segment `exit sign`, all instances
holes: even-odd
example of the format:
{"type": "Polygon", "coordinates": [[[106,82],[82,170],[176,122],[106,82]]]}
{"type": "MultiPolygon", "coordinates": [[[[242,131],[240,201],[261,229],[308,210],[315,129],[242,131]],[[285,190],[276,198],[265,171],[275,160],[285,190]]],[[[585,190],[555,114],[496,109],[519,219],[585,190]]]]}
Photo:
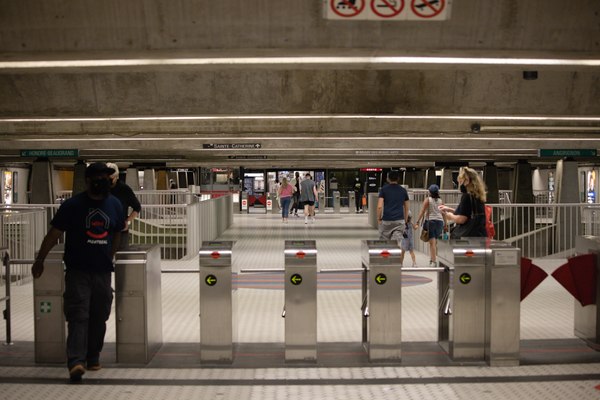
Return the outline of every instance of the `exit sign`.
{"type": "Polygon", "coordinates": [[[538,157],[597,157],[597,150],[593,149],[538,149],[538,157]]]}

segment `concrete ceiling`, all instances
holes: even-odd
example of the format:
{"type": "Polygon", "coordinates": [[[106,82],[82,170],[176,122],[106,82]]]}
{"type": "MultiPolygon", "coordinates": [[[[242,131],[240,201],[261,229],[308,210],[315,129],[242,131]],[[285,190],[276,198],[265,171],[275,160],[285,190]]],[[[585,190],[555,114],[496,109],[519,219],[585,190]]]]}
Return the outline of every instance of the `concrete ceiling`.
{"type": "MultiPolygon", "coordinates": [[[[354,22],[324,20],[319,2],[275,2],[256,0],[253,7],[231,0],[216,2],[169,1],[85,2],[75,8],[66,8],[60,0],[15,2],[0,1],[0,163],[31,161],[18,156],[21,149],[79,149],[81,158],[134,162],[155,162],[175,166],[312,167],[345,168],[380,166],[419,167],[454,161],[513,163],[520,158],[543,164],[556,160],[537,157],[539,149],[600,149],[600,3],[584,0],[586,7],[568,7],[564,1],[501,1],[490,4],[474,0],[454,1],[451,20],[438,22],[354,22]],[[524,71],[537,71],[537,80],[524,79],[524,71]]],[[[581,161],[597,163],[595,156],[581,161]]]]}

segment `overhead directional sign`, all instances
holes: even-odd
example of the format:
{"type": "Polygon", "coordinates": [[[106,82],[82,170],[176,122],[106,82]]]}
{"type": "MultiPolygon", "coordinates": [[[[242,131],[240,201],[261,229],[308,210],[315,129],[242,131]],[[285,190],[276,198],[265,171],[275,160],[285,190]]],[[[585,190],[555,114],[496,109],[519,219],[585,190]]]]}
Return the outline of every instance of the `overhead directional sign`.
{"type": "Polygon", "coordinates": [[[79,149],[45,149],[41,150],[20,150],[20,157],[36,157],[51,158],[49,157],[58,158],[77,158],[79,155],[79,149]]]}
{"type": "Polygon", "coordinates": [[[597,157],[597,149],[538,149],[538,157],[597,157]]]}
{"type": "Polygon", "coordinates": [[[224,144],[207,143],[203,144],[203,149],[207,149],[226,150],[232,149],[236,150],[243,149],[259,149],[262,147],[260,143],[230,143],[224,144]]]}

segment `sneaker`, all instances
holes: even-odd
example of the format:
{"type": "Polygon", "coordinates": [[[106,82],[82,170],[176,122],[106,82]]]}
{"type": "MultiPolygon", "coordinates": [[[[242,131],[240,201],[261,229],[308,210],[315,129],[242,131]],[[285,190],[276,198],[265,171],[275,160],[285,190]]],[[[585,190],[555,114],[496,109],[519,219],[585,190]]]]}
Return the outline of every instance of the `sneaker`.
{"type": "Polygon", "coordinates": [[[81,364],[75,364],[74,366],[69,369],[70,382],[73,383],[77,383],[81,382],[82,378],[82,377],[85,373],[85,369],[83,365],[81,364]]]}
{"type": "Polygon", "coordinates": [[[308,224],[308,217],[305,217],[304,223],[307,224],[308,224]]]}
{"type": "Polygon", "coordinates": [[[102,369],[102,367],[100,363],[99,362],[93,363],[89,363],[88,361],[87,368],[85,368],[89,371],[98,371],[102,369]]]}
{"type": "Polygon", "coordinates": [[[430,259],[429,266],[430,268],[434,268],[437,267],[437,263],[435,261],[431,260],[430,259]]]}

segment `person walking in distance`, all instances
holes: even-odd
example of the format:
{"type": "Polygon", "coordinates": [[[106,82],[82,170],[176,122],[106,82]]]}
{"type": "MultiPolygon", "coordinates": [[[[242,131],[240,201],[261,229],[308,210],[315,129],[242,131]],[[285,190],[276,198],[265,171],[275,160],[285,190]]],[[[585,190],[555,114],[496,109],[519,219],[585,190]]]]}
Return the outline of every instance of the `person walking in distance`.
{"type": "Polygon", "coordinates": [[[293,211],[293,215],[296,217],[300,217],[298,215],[298,211],[300,204],[300,181],[301,183],[300,175],[298,171],[295,172],[295,177],[292,179],[291,184],[293,187],[293,201],[290,212],[291,211],[293,211]]]}
{"type": "Polygon", "coordinates": [[[355,197],[356,213],[362,213],[363,211],[363,199],[364,191],[362,182],[361,182],[359,176],[355,177],[354,189],[355,193],[355,197]]]}
{"type": "Polygon", "coordinates": [[[318,194],[315,183],[312,179],[310,173],[307,173],[304,180],[300,183],[300,200],[304,205],[305,225],[311,217],[314,224],[315,220],[315,202],[318,196],[318,194]]]}
{"type": "Polygon", "coordinates": [[[110,176],[111,182],[111,188],[110,193],[120,201],[124,212],[126,216],[125,224],[121,232],[118,250],[126,250],[129,246],[129,224],[138,216],[141,211],[141,205],[130,186],[119,180],[119,170],[117,165],[113,163],[106,163],[107,167],[114,169],[116,171],[110,176]],[[132,211],[129,215],[129,212],[130,207],[132,211]]]}
{"type": "Polygon", "coordinates": [[[106,323],[110,315],[113,296],[111,285],[111,274],[114,269],[113,259],[116,252],[120,234],[125,222],[125,218],[120,201],[110,194],[110,177],[115,171],[102,163],[93,163],[85,169],[86,191],[74,196],[63,203],[52,220],[50,229],[44,238],[32,268],[32,275],[36,279],[43,275],[45,258],[65,231],[64,263],[66,267],[65,278],[64,311],[68,326],[67,349],[67,365],[71,382],[75,383],[80,382],[85,371],[95,371],[101,368],[100,355],[104,342],[106,323]]]}
{"type": "Polygon", "coordinates": [[[282,220],[283,224],[288,222],[289,210],[291,200],[293,192],[293,185],[289,184],[287,178],[283,177],[280,187],[278,189],[277,194],[279,198],[281,203],[282,220]]]}
{"type": "Polygon", "coordinates": [[[393,170],[388,173],[387,178],[388,184],[380,188],[377,209],[377,217],[379,228],[380,238],[388,240],[396,240],[400,247],[405,229],[405,218],[408,214],[409,204],[409,199],[407,190],[399,185],[399,171],[393,170]]]}

